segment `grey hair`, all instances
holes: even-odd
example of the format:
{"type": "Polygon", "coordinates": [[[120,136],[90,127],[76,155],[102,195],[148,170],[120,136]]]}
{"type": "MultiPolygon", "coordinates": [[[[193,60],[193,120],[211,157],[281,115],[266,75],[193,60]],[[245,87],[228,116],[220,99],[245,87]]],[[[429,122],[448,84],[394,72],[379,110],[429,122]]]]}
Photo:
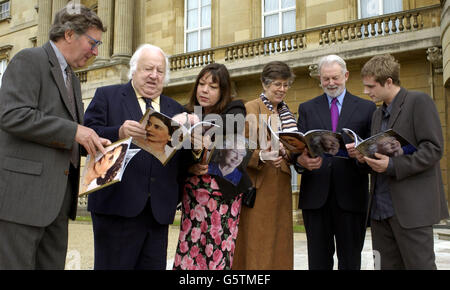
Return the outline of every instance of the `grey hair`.
{"type": "Polygon", "coordinates": [[[321,70],[323,66],[328,65],[335,63],[336,63],[340,66],[341,66],[343,74],[347,73],[347,68],[346,63],[342,58],[337,55],[328,55],[323,57],[322,57],[319,62],[318,65],[319,75],[321,72],[321,70]]]}
{"type": "Polygon", "coordinates": [[[73,3],[71,2],[66,6],[62,9],[56,13],[54,20],[49,32],[49,39],[55,42],[59,39],[64,37],[67,30],[73,30],[77,35],[81,35],[85,33],[88,29],[93,27],[105,32],[106,30],[101,20],[94,11],[80,4],[73,3]]]}
{"type": "Polygon", "coordinates": [[[145,50],[156,50],[158,51],[164,56],[165,60],[165,67],[166,65],[164,80],[164,85],[167,85],[169,81],[170,75],[170,70],[168,57],[161,48],[151,44],[144,44],[140,45],[131,58],[129,63],[130,69],[129,68],[128,78],[131,80],[133,76],[137,69],[138,62],[142,54],[145,50]]]}

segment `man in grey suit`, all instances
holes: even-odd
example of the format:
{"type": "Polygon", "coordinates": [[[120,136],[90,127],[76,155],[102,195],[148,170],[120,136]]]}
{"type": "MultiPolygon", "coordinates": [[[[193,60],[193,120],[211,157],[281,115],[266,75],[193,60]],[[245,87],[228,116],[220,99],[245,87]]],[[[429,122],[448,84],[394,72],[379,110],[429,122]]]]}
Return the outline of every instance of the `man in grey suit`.
{"type": "Polygon", "coordinates": [[[407,140],[416,150],[405,151],[402,155],[390,157],[375,152],[375,159],[364,157],[358,154],[357,158],[362,162],[366,162],[373,170],[371,186],[372,198],[370,212],[373,250],[379,252],[379,269],[436,269],[432,225],[449,216],[440,169],[440,163],[444,150],[444,144],[442,130],[438,112],[432,99],[426,93],[409,91],[401,87],[399,76],[400,64],[390,55],[382,55],[374,57],[365,64],[361,73],[365,92],[375,102],[384,102],[375,112],[372,119],[372,135],[391,128],[407,140]]]}
{"type": "Polygon", "coordinates": [[[94,154],[98,150],[105,152],[104,146],[110,144],[109,140],[100,138],[92,129],[79,125],[83,120],[83,107],[79,80],[73,73],[72,69],[84,66],[89,58],[98,53],[97,47],[105,30],[100,19],[92,10],[80,5],[64,8],[57,13],[49,34],[51,40],[41,47],[22,50],[14,56],[7,68],[0,91],[0,269],[64,269],[67,248],[68,232],[68,218],[75,219],[79,178],[80,144],[84,147],[89,154],[94,154]]]}

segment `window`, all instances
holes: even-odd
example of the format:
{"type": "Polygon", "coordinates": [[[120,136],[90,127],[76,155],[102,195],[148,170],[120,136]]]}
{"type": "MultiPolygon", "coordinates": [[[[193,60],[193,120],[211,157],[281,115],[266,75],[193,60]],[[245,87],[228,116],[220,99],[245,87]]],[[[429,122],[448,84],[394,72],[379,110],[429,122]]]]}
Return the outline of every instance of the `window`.
{"type": "Polygon", "coordinates": [[[397,12],[402,10],[402,0],[358,0],[359,4],[359,18],[366,18],[386,14],[397,12]]]}
{"type": "Polygon", "coordinates": [[[296,31],[296,0],[262,0],[263,18],[263,37],[268,37],[272,36],[296,31]]]}
{"type": "Polygon", "coordinates": [[[7,59],[3,59],[1,60],[0,61],[0,88],[2,84],[3,73],[5,72],[7,64],[7,59]]]}
{"type": "Polygon", "coordinates": [[[1,2],[0,5],[0,20],[6,19],[10,17],[10,1],[5,1],[7,2],[1,2]]]}
{"type": "Polygon", "coordinates": [[[185,0],[185,51],[188,52],[210,48],[211,46],[211,0],[185,0]]]}
{"type": "MultiPolygon", "coordinates": [[[[358,0],[358,8],[359,6],[358,14],[359,18],[365,18],[387,14],[402,11],[403,9],[402,4],[402,0],[358,0]]],[[[375,31],[379,30],[378,29],[378,24],[375,25],[375,31]]],[[[389,27],[393,27],[391,21],[389,23],[389,27]]],[[[369,25],[368,30],[371,31],[371,25],[369,25]]],[[[397,19],[396,24],[397,28],[399,24],[397,19]]],[[[382,25],[382,30],[384,30],[384,22],[382,25]]]]}

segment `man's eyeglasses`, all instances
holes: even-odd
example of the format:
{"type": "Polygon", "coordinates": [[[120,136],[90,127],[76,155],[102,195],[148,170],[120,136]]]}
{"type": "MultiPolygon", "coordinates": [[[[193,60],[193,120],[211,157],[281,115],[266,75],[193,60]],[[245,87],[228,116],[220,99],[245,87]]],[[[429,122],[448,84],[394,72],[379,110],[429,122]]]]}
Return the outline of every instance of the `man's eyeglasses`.
{"type": "Polygon", "coordinates": [[[83,34],[87,37],[92,41],[95,43],[91,43],[91,50],[95,50],[95,48],[96,48],[102,44],[102,42],[103,41],[97,40],[87,34],[83,34]]]}

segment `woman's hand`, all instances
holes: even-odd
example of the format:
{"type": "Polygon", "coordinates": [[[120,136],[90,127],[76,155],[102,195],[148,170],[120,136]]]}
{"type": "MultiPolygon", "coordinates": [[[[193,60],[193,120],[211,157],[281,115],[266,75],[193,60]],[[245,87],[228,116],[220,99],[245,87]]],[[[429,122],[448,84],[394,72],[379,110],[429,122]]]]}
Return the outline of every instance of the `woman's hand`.
{"type": "Polygon", "coordinates": [[[208,171],[208,166],[209,165],[205,164],[196,163],[188,168],[188,172],[195,175],[203,175],[207,173],[208,171]]]}

